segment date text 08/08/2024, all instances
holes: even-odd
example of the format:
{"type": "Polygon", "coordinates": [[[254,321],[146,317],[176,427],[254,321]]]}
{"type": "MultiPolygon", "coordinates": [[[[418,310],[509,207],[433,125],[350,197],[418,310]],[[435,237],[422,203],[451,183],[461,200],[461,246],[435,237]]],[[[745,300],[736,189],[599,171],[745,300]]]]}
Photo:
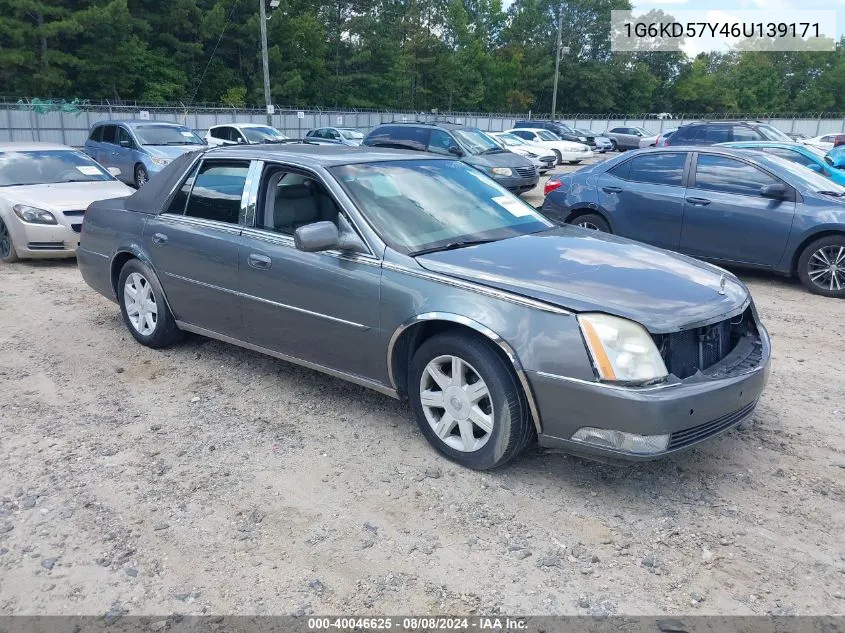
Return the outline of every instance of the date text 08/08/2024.
{"type": "Polygon", "coordinates": [[[527,628],[527,621],[520,618],[498,617],[444,617],[425,616],[417,617],[392,618],[388,617],[356,617],[308,618],[308,629],[313,631],[339,629],[374,630],[388,631],[393,630],[413,631],[418,630],[468,630],[521,631],[527,628]]]}

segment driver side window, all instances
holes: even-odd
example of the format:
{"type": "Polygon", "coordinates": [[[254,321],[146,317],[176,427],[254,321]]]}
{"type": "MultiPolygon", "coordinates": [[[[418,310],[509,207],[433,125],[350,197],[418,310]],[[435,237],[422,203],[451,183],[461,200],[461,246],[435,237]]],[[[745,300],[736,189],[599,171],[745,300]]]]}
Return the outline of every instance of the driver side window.
{"type": "Polygon", "coordinates": [[[449,148],[458,146],[453,138],[448,133],[438,129],[434,129],[431,133],[427,151],[440,154],[450,155],[449,148]]]}
{"type": "Polygon", "coordinates": [[[270,168],[265,171],[255,219],[255,228],[262,229],[292,236],[297,228],[320,221],[328,221],[338,224],[339,207],[323,185],[314,178],[305,174],[280,168],[270,168]]]}

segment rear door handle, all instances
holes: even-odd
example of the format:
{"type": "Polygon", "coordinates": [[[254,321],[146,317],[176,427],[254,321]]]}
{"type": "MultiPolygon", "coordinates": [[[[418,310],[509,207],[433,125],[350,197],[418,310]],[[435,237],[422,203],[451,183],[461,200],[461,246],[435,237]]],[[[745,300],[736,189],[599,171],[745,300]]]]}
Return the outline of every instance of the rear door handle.
{"type": "Polygon", "coordinates": [[[620,193],[623,191],[622,188],[614,186],[609,186],[605,187],[602,187],[602,190],[607,193],[620,193]]]}
{"type": "Polygon", "coordinates": [[[694,205],[703,206],[707,206],[712,202],[708,199],[701,198],[695,197],[686,197],[686,201],[694,205]]]}
{"type": "Polygon", "coordinates": [[[265,255],[253,253],[248,256],[248,263],[251,267],[259,269],[270,269],[272,262],[271,258],[265,255]]]}
{"type": "Polygon", "coordinates": [[[167,235],[160,233],[155,233],[152,237],[153,243],[160,245],[164,245],[167,243],[168,239],[167,235]]]}

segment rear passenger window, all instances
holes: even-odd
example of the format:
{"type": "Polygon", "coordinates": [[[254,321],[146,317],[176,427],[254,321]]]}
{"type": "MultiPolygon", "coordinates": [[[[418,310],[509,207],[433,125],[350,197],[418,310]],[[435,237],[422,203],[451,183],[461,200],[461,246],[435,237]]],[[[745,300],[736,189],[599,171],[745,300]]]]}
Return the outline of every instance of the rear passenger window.
{"type": "Polygon", "coordinates": [[[185,211],[186,216],[234,224],[239,224],[241,201],[249,165],[246,161],[206,161],[201,166],[190,193],[185,211]]]}
{"type": "Polygon", "coordinates": [[[700,189],[752,196],[759,196],[761,186],[779,183],[776,179],[753,166],[738,160],[722,156],[699,154],[697,161],[695,181],[695,188],[700,189]]]}
{"type": "Polygon", "coordinates": [[[630,161],[630,168],[628,179],[633,181],[665,185],[680,186],[682,182],[687,155],[683,153],[658,153],[639,156],[630,161]]]}
{"type": "Polygon", "coordinates": [[[628,179],[629,171],[630,171],[631,161],[624,161],[610,169],[608,173],[609,173],[618,178],[626,180],[628,179]]]}
{"type": "Polygon", "coordinates": [[[116,126],[112,125],[103,126],[102,138],[102,142],[116,144],[116,126]]]}
{"type": "Polygon", "coordinates": [[[199,165],[196,165],[191,171],[190,175],[185,180],[182,186],[176,194],[166,212],[180,215],[184,215],[186,203],[198,171],[199,165]]]}
{"type": "Polygon", "coordinates": [[[708,125],[705,129],[704,138],[707,142],[715,144],[717,143],[728,142],[732,140],[732,131],[730,126],[722,125],[708,125]]]}

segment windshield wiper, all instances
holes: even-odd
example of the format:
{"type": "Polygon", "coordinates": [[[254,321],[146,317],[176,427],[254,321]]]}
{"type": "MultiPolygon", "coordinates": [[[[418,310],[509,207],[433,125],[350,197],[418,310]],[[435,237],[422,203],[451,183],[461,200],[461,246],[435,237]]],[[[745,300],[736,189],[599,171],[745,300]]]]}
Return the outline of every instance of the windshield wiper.
{"type": "Polygon", "coordinates": [[[492,154],[497,153],[502,153],[508,150],[505,150],[497,147],[495,148],[490,148],[481,152],[480,155],[492,154]]]}
{"type": "Polygon", "coordinates": [[[817,193],[837,197],[841,197],[845,196],[845,192],[841,192],[826,190],[820,190],[822,191],[817,191],[817,193]]]}
{"type": "Polygon", "coordinates": [[[447,244],[435,247],[424,249],[410,253],[410,256],[414,257],[430,253],[453,250],[470,246],[499,241],[498,239],[476,239],[472,240],[461,240],[447,243],[447,244]]]}

